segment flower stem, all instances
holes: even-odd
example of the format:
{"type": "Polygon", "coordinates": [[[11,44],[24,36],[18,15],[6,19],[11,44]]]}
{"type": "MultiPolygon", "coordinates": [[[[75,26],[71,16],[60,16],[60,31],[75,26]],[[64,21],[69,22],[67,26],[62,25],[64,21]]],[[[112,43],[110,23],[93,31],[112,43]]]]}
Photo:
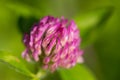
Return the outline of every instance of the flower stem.
{"type": "Polygon", "coordinates": [[[41,80],[41,78],[45,77],[46,73],[42,70],[39,70],[37,74],[31,77],[33,78],[30,80],[41,80]]]}

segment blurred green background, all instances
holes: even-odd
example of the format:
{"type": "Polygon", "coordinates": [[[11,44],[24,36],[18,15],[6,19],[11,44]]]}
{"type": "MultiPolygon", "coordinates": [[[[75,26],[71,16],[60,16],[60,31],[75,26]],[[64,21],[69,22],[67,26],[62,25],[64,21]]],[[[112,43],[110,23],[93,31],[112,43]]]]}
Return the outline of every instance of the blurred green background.
{"type": "MultiPolygon", "coordinates": [[[[85,62],[84,64],[95,77],[96,78],[95,80],[120,80],[120,31],[120,0],[0,0],[0,50],[14,52],[13,54],[20,57],[24,47],[22,43],[22,32],[24,32],[25,28],[21,28],[21,26],[29,26],[33,23],[32,22],[38,19],[42,16],[48,15],[59,16],[57,17],[64,16],[70,19],[75,17],[77,15],[81,15],[97,9],[103,8],[104,9],[105,7],[112,6],[114,9],[112,13],[105,23],[102,23],[98,25],[100,27],[96,30],[97,31],[92,33],[92,36],[96,35],[91,43],[85,49],[85,55],[84,53],[85,62]],[[29,23],[31,24],[26,24],[29,23]]],[[[29,80],[27,77],[19,73],[18,73],[11,69],[9,67],[2,63],[0,63],[0,80],[29,80]]],[[[51,80],[58,80],[59,76],[51,73],[51,77],[55,77],[55,78],[51,80]]],[[[87,75],[82,75],[80,71],[78,73],[77,69],[74,75],[78,75],[77,76],[81,75],[85,77],[87,77],[87,75]]],[[[86,80],[92,80],[94,79],[84,79],[86,80]]],[[[83,79],[85,78],[81,79],[81,80],[85,80],[83,79]]],[[[75,80],[78,78],[74,79],[75,80]]]]}

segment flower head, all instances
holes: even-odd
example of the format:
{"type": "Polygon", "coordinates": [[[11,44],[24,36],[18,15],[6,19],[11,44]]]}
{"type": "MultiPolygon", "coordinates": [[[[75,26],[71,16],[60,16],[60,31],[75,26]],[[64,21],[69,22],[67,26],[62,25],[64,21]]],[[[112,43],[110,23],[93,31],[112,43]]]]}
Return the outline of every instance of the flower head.
{"type": "Polygon", "coordinates": [[[37,62],[38,61],[42,62],[42,65],[44,69],[48,69],[52,71],[54,71],[59,67],[65,68],[69,68],[75,66],[76,63],[78,63],[82,62],[82,57],[83,51],[79,49],[80,44],[81,40],[80,36],[79,35],[79,29],[78,31],[77,26],[73,20],[69,21],[68,20],[63,18],[64,17],[59,18],[55,18],[51,16],[47,16],[43,18],[42,18],[39,23],[33,26],[29,34],[25,34],[23,40],[24,43],[26,47],[25,51],[22,53],[23,59],[24,57],[27,61],[31,61],[29,60],[33,59],[37,62]]]}

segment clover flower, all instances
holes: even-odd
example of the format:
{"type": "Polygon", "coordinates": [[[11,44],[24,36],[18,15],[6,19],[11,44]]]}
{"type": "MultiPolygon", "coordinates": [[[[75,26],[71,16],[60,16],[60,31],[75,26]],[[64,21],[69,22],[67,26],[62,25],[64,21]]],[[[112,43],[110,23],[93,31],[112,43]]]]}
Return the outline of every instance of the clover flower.
{"type": "Polygon", "coordinates": [[[26,47],[25,51],[22,53],[22,57],[29,61],[32,59],[34,59],[35,62],[39,61],[41,62],[44,69],[48,69],[53,72],[54,71],[58,68],[60,67],[65,68],[70,68],[76,65],[76,63],[81,63],[83,61],[82,56],[83,52],[80,48],[81,39],[79,34],[80,34],[78,29],[77,26],[73,20],[69,21],[63,17],[59,18],[55,18],[51,16],[47,16],[43,18],[38,23],[33,26],[30,32],[24,35],[23,41],[26,47]]]}

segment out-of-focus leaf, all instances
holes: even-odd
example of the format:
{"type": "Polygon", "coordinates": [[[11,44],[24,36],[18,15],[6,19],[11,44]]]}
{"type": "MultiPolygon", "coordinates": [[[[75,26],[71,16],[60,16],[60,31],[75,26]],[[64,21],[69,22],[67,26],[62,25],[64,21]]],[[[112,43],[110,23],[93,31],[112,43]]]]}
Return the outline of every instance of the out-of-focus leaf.
{"type": "Polygon", "coordinates": [[[17,3],[12,4],[14,3],[7,3],[7,5],[6,6],[10,9],[14,11],[19,14],[26,15],[30,15],[31,14],[30,11],[31,13],[30,9],[32,9],[28,6],[23,4],[17,3]]]}
{"type": "Polygon", "coordinates": [[[26,17],[24,16],[20,16],[18,19],[18,26],[19,30],[23,33],[29,33],[30,30],[33,25],[36,24],[39,19],[38,19],[33,16],[26,17]],[[36,23],[35,24],[35,22],[36,22],[36,23]]]}
{"type": "Polygon", "coordinates": [[[21,61],[20,59],[15,56],[14,56],[7,52],[0,51],[0,61],[4,63],[8,64],[8,66],[9,66],[15,70],[27,76],[33,77],[35,75],[31,73],[25,66],[21,61]]]}
{"type": "Polygon", "coordinates": [[[38,17],[42,15],[43,15],[43,11],[40,10],[34,6],[31,7],[31,5],[28,5],[20,2],[18,3],[19,2],[16,3],[12,2],[14,3],[9,3],[9,1],[6,5],[7,8],[15,12],[16,14],[21,15],[27,16],[34,15],[36,16],[34,17],[38,17]],[[41,12],[42,12],[42,13],[41,14],[41,12]]]}
{"type": "Polygon", "coordinates": [[[95,76],[91,73],[89,69],[88,69],[83,65],[77,65],[71,69],[66,70],[65,68],[65,70],[61,70],[59,71],[61,76],[62,80],[96,80],[95,76]]]}
{"type": "Polygon", "coordinates": [[[95,34],[98,34],[94,32],[100,27],[98,26],[100,26],[105,22],[107,21],[113,11],[113,7],[106,7],[108,8],[103,8],[92,11],[87,13],[81,14],[81,16],[76,16],[75,20],[78,26],[79,26],[80,32],[83,42],[82,41],[82,46],[80,47],[85,47],[90,44],[93,43],[93,42],[95,39],[97,35],[95,34]]]}

